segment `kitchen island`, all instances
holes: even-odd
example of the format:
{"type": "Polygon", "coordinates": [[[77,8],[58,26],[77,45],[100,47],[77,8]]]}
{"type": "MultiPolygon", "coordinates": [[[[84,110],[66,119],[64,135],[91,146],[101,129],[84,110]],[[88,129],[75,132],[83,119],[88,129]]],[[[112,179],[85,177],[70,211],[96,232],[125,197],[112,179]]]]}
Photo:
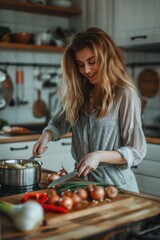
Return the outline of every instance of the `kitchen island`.
{"type": "MultiPolygon", "coordinates": [[[[143,230],[146,230],[143,226],[146,221],[152,221],[152,228],[153,226],[153,219],[156,227],[160,224],[160,198],[142,194],[138,194],[121,190],[117,198],[109,202],[102,202],[96,205],[87,205],[83,208],[77,209],[65,214],[46,212],[43,225],[34,230],[26,232],[21,232],[16,229],[10,219],[1,214],[1,239],[37,239],[50,240],[48,239],[57,240],[82,239],[91,240],[96,239],[107,240],[109,236],[120,234],[117,239],[127,239],[131,240],[131,234],[129,237],[129,232],[132,234],[137,234],[143,230]]],[[[46,188],[47,186],[46,177],[50,171],[43,168],[40,186],[42,189],[37,191],[47,192],[51,190],[46,188]]],[[[4,200],[16,204],[20,203],[23,193],[5,197],[1,197],[0,200],[4,200]]],[[[76,178],[71,181],[77,181],[77,178],[76,178]]],[[[150,227],[147,224],[147,230],[150,227]]]]}

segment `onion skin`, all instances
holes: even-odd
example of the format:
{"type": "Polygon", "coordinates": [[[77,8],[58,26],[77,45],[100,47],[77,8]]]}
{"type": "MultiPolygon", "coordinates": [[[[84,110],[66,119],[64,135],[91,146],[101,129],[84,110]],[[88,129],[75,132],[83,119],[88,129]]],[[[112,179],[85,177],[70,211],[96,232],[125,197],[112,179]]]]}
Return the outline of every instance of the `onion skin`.
{"type": "Polygon", "coordinates": [[[68,197],[72,196],[73,192],[69,189],[65,191],[60,195],[65,196],[70,196],[68,197]]]}
{"type": "Polygon", "coordinates": [[[82,200],[80,196],[78,194],[74,193],[72,193],[71,197],[73,202],[73,206],[75,206],[79,204],[82,200]]]}
{"type": "Polygon", "coordinates": [[[87,200],[88,196],[88,194],[87,190],[83,189],[78,189],[74,192],[83,200],[87,200]]]}
{"type": "Polygon", "coordinates": [[[47,177],[47,181],[50,183],[60,178],[60,175],[59,175],[55,173],[50,173],[47,177]]]}
{"type": "Polygon", "coordinates": [[[89,194],[91,190],[92,191],[94,188],[94,184],[88,184],[90,185],[86,186],[86,189],[89,194]]]}
{"type": "Polygon", "coordinates": [[[118,189],[115,187],[113,186],[109,186],[105,188],[105,196],[112,199],[113,198],[117,197],[118,193],[118,189]]]}
{"type": "Polygon", "coordinates": [[[50,193],[48,201],[49,204],[55,204],[55,206],[58,202],[60,198],[60,197],[53,188],[50,192],[50,193]]]}
{"type": "Polygon", "coordinates": [[[61,167],[63,168],[59,170],[57,174],[61,176],[63,176],[67,174],[68,173],[64,167],[61,167]]]}
{"type": "Polygon", "coordinates": [[[73,201],[71,197],[67,196],[63,196],[59,199],[58,204],[58,205],[66,208],[70,210],[72,209],[73,205],[73,201]]]}
{"type": "Polygon", "coordinates": [[[105,196],[105,191],[103,187],[99,186],[94,186],[93,190],[90,191],[90,195],[93,200],[103,201],[105,196]]]}

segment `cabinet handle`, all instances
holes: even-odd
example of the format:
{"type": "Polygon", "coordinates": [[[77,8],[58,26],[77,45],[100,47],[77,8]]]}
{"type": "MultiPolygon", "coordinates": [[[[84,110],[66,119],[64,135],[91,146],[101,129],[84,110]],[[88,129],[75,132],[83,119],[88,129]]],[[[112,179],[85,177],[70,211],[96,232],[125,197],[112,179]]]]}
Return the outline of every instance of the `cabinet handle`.
{"type": "Polygon", "coordinates": [[[29,148],[30,147],[26,146],[24,147],[15,148],[11,147],[10,150],[12,151],[21,150],[25,150],[29,148]]]}
{"type": "Polygon", "coordinates": [[[130,38],[131,40],[142,39],[147,39],[147,36],[145,35],[141,35],[137,36],[134,36],[130,38]]]}
{"type": "Polygon", "coordinates": [[[62,142],[61,144],[62,146],[66,146],[71,145],[71,142],[67,143],[68,142],[62,142]]]}

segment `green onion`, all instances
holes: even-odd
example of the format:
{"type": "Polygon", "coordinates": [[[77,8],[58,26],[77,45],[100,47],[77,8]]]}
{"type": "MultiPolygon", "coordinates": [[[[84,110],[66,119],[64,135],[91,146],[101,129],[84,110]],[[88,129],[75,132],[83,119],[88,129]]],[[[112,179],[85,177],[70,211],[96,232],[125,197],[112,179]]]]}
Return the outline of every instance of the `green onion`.
{"type": "Polygon", "coordinates": [[[77,182],[69,182],[65,183],[56,189],[56,191],[59,195],[60,194],[65,191],[69,189],[72,191],[74,191],[80,188],[86,188],[86,186],[88,186],[90,184],[94,184],[98,186],[100,186],[105,187],[110,186],[104,183],[97,182],[93,182],[89,181],[81,182],[75,181],[77,182]]]}

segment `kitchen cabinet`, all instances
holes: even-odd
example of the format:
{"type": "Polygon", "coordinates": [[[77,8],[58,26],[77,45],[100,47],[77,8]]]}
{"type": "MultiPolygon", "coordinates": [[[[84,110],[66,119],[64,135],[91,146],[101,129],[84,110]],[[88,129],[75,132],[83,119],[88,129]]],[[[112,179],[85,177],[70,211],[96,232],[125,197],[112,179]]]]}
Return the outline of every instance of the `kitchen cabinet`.
{"type": "MultiPolygon", "coordinates": [[[[56,171],[60,170],[63,166],[65,167],[67,171],[72,171],[74,168],[74,160],[71,155],[71,138],[64,138],[60,139],[60,140],[48,143],[48,149],[42,156],[39,160],[43,163],[42,167],[48,169],[56,171]]],[[[0,147],[0,159],[28,159],[32,154],[32,149],[35,142],[36,141],[24,141],[26,142],[7,143],[1,144],[0,147]]]]}
{"type": "MultiPolygon", "coordinates": [[[[0,9],[4,9],[16,11],[27,12],[35,14],[52,15],[52,16],[65,17],[69,18],[75,16],[81,15],[81,9],[75,8],[62,7],[50,5],[44,5],[31,3],[15,0],[0,0],[0,9]]],[[[0,49],[9,50],[20,50],[27,51],[52,52],[63,52],[65,48],[64,47],[50,46],[45,45],[41,46],[38,46],[30,44],[19,44],[4,42],[0,42],[0,49]]]]}
{"type": "Polygon", "coordinates": [[[156,144],[147,144],[147,153],[145,157],[139,165],[135,168],[133,168],[138,184],[140,192],[143,193],[152,194],[150,195],[160,196],[160,159],[159,155],[160,151],[160,145],[156,144]]]}
{"type": "Polygon", "coordinates": [[[146,0],[134,0],[136,1],[128,0],[114,0],[114,38],[118,45],[122,46],[133,45],[145,44],[154,43],[158,43],[160,38],[160,23],[159,19],[160,5],[160,1],[158,0],[152,0],[154,1],[146,0]]]}

